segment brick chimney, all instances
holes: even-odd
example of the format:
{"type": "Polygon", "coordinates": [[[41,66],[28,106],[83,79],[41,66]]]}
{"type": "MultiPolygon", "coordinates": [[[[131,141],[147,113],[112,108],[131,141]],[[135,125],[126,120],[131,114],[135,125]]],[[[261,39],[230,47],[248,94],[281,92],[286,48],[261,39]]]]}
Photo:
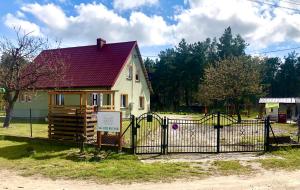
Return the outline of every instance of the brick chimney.
{"type": "Polygon", "coordinates": [[[104,46],[105,43],[106,45],[106,41],[105,40],[101,38],[97,38],[97,48],[100,49],[104,46]]]}

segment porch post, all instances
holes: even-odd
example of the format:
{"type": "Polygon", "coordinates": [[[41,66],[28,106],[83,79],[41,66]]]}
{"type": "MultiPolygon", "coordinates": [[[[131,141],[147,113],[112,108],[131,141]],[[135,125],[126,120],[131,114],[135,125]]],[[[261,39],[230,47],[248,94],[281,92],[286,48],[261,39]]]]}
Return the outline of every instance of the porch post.
{"type": "Polygon", "coordinates": [[[115,92],[113,92],[112,95],[112,110],[116,110],[115,103],[115,92]]]}

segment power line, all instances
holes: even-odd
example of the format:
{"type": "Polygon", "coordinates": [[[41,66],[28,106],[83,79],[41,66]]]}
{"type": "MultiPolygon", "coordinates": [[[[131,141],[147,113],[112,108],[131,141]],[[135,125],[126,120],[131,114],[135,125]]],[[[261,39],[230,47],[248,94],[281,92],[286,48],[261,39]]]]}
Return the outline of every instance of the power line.
{"type": "MultiPolygon", "coordinates": [[[[279,52],[293,50],[300,49],[300,46],[296,46],[298,47],[287,48],[274,50],[266,51],[262,51],[262,52],[254,50],[249,52],[249,53],[258,54],[265,54],[279,52]]],[[[160,57],[157,55],[142,55],[142,57],[160,57]]]]}
{"type": "Polygon", "coordinates": [[[157,55],[142,55],[142,57],[160,57],[157,55]]]}
{"type": "Polygon", "coordinates": [[[274,50],[259,52],[252,51],[249,53],[260,54],[264,54],[278,52],[286,51],[300,49],[300,46],[297,47],[289,48],[274,50]]]}
{"type": "Polygon", "coordinates": [[[298,2],[293,1],[281,0],[281,2],[285,2],[290,4],[299,5],[300,5],[300,3],[298,2]]]}
{"type": "Polygon", "coordinates": [[[294,11],[300,12],[300,10],[298,9],[291,8],[278,5],[271,3],[261,1],[253,0],[246,0],[249,1],[257,3],[269,5],[274,7],[286,9],[294,11]]]}
{"type": "MultiPolygon", "coordinates": [[[[284,0],[280,0],[280,2],[283,2],[294,5],[300,5],[300,3],[299,2],[284,0]]],[[[264,1],[274,2],[274,0],[266,0],[264,1]]],[[[275,5],[275,4],[274,3],[274,5],[275,5]]],[[[279,5],[278,4],[278,6],[279,6],[279,5]]]]}

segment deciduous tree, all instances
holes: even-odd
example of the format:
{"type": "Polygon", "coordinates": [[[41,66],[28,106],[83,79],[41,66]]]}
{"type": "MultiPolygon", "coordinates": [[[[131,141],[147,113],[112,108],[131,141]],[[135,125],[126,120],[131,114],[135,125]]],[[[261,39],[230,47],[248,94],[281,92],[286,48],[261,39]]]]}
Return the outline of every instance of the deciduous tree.
{"type": "Polygon", "coordinates": [[[66,67],[63,60],[55,59],[58,54],[54,55],[40,56],[39,61],[35,61],[36,56],[42,51],[48,49],[49,43],[47,39],[43,38],[38,38],[31,36],[31,33],[25,33],[20,29],[16,30],[16,40],[11,40],[3,37],[0,41],[0,53],[1,57],[0,68],[0,87],[5,89],[5,92],[3,96],[4,102],[5,100],[6,116],[4,122],[3,127],[9,127],[15,103],[21,93],[29,91],[34,91],[42,80],[55,83],[63,80],[66,67]]]}
{"type": "Polygon", "coordinates": [[[219,62],[215,65],[211,65],[205,70],[204,81],[200,88],[199,93],[205,96],[199,95],[208,101],[224,101],[227,103],[235,104],[239,121],[241,120],[240,113],[240,106],[245,100],[249,99],[253,96],[259,96],[263,93],[262,89],[260,72],[258,66],[255,61],[248,57],[233,57],[226,59],[219,62]]]}

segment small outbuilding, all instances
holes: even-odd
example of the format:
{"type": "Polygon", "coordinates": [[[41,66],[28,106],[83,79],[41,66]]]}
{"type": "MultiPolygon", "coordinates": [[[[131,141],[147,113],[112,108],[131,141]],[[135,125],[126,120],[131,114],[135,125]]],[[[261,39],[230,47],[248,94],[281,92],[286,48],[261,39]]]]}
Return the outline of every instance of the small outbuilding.
{"type": "Polygon", "coordinates": [[[260,98],[259,100],[259,104],[264,105],[265,113],[268,116],[270,116],[270,119],[274,121],[282,122],[286,122],[286,120],[291,120],[296,121],[300,114],[300,98],[298,97],[293,97],[289,98],[260,98]]]}

